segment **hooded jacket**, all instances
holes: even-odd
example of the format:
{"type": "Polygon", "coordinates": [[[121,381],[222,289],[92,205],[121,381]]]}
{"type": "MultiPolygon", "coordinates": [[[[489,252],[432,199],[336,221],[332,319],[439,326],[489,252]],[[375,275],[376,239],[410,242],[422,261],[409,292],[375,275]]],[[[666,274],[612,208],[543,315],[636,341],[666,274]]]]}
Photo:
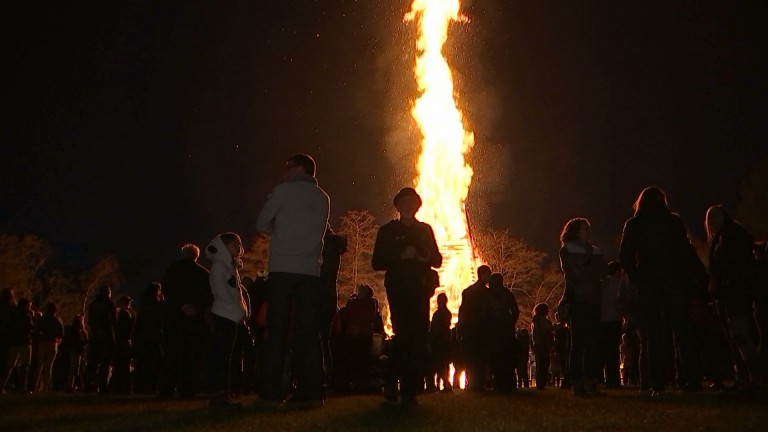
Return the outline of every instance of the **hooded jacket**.
{"type": "Polygon", "coordinates": [[[321,255],[323,248],[323,240],[328,224],[330,201],[328,195],[318,186],[315,178],[305,174],[301,174],[288,181],[278,184],[270,195],[257,220],[257,231],[271,233],[269,267],[269,272],[281,272],[316,276],[320,276],[321,262],[321,255]]]}
{"type": "Polygon", "coordinates": [[[247,305],[240,288],[240,276],[233,263],[233,259],[219,234],[208,244],[205,250],[206,257],[212,262],[210,270],[209,279],[213,300],[211,312],[216,315],[238,323],[247,317],[247,305]]]}

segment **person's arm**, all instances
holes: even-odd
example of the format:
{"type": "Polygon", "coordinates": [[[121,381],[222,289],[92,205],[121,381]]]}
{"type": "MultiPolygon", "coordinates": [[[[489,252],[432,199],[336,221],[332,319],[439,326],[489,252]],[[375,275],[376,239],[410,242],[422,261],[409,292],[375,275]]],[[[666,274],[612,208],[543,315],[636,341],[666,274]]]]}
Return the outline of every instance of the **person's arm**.
{"type": "Polygon", "coordinates": [[[399,254],[395,247],[394,238],[389,232],[388,225],[384,225],[378,230],[375,242],[371,263],[374,270],[378,271],[387,270],[400,259],[399,254]]]}
{"type": "Polygon", "coordinates": [[[429,254],[424,261],[432,268],[441,268],[443,258],[439,250],[432,228],[428,224],[424,224],[428,231],[430,244],[429,245],[429,254]]]}
{"type": "Polygon", "coordinates": [[[619,261],[629,280],[634,282],[638,280],[637,264],[637,260],[636,256],[639,242],[638,231],[632,219],[631,219],[626,222],[622,233],[622,237],[620,245],[619,261]]]}
{"type": "MultiPolygon", "coordinates": [[[[559,254],[562,271],[564,272],[566,280],[577,282],[588,282],[593,280],[594,278],[591,272],[577,263],[572,254],[568,252],[566,246],[563,246],[560,250],[559,254]]],[[[599,257],[595,257],[592,259],[596,259],[599,257]]]]}
{"type": "Polygon", "coordinates": [[[256,228],[257,231],[262,234],[271,234],[274,229],[274,221],[280,208],[282,195],[281,192],[281,187],[279,184],[269,196],[257,219],[256,228]]]}

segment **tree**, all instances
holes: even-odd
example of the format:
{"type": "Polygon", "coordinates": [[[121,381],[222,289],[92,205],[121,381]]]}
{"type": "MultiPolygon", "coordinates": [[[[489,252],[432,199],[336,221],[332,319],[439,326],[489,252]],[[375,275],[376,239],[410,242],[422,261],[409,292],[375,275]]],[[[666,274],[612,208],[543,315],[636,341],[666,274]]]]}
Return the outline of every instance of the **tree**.
{"type": "Polygon", "coordinates": [[[758,239],[768,239],[768,159],[764,159],[756,165],[748,175],[741,182],[739,194],[739,199],[734,213],[737,219],[747,227],[752,234],[758,239]]]}
{"type": "Polygon", "coordinates": [[[538,303],[544,301],[548,303],[556,296],[555,303],[559,300],[558,291],[562,292],[562,274],[549,268],[544,268],[543,265],[547,257],[547,253],[533,249],[520,239],[512,238],[507,230],[489,230],[479,232],[475,237],[475,243],[481,257],[494,271],[502,274],[505,282],[518,300],[521,312],[521,323],[530,323],[533,307],[538,303]]]}
{"type": "Polygon", "coordinates": [[[251,242],[251,247],[244,253],[243,258],[244,269],[241,273],[241,275],[255,277],[265,275],[268,271],[270,241],[268,237],[263,235],[256,235],[251,242]]]}
{"type": "Polygon", "coordinates": [[[366,210],[349,210],[341,218],[341,224],[337,232],[347,238],[347,252],[341,256],[341,263],[339,271],[339,288],[340,300],[344,302],[356,289],[360,285],[366,284],[373,288],[377,298],[383,302],[385,298],[385,293],[383,285],[383,275],[374,271],[371,265],[371,260],[375,243],[378,227],[372,214],[366,210]]]}
{"type": "Polygon", "coordinates": [[[82,303],[82,307],[81,311],[85,311],[92,298],[97,292],[99,287],[106,284],[112,287],[113,293],[118,292],[123,282],[123,277],[119,270],[119,262],[114,256],[108,255],[99,259],[91,269],[79,275],[77,279],[78,284],[81,288],[82,303]]]}
{"type": "Polygon", "coordinates": [[[36,235],[30,234],[20,236],[0,234],[0,286],[10,288],[14,290],[18,298],[26,297],[35,303],[40,303],[43,289],[43,284],[41,280],[41,274],[46,263],[52,255],[52,249],[49,243],[36,235]]]}

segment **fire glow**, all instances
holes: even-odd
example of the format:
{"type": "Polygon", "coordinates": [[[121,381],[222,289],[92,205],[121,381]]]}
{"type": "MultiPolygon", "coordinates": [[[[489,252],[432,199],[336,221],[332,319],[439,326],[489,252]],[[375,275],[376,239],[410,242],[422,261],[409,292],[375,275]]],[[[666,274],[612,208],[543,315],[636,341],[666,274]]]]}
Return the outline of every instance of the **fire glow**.
{"type": "Polygon", "coordinates": [[[408,21],[414,21],[418,25],[417,54],[415,72],[420,94],[412,108],[411,113],[422,133],[421,150],[418,161],[418,175],[415,181],[415,188],[423,199],[423,205],[419,213],[419,218],[432,226],[443,257],[443,265],[439,271],[441,284],[437,292],[445,292],[448,297],[448,306],[456,319],[463,289],[472,283],[476,259],[473,251],[465,205],[473,173],[466,158],[474,143],[474,135],[464,128],[462,117],[455,98],[452,73],[442,50],[448,36],[449,25],[453,21],[466,21],[459,13],[460,0],[413,0],[411,11],[404,17],[408,21]]]}

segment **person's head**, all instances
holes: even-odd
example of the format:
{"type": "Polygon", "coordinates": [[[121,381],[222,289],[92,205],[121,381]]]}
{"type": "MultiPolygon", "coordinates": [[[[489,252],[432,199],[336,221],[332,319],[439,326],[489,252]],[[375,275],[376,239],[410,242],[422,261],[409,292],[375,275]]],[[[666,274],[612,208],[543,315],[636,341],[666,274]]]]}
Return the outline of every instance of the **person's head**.
{"type": "Polygon", "coordinates": [[[482,265],[477,268],[477,273],[478,281],[484,284],[489,282],[492,272],[491,267],[487,265],[482,265]]]}
{"type": "Polygon", "coordinates": [[[765,260],[768,256],[768,242],[755,242],[753,245],[753,252],[754,256],[757,261],[761,261],[765,260]]]}
{"type": "Polygon", "coordinates": [[[160,302],[163,300],[162,286],[159,282],[153,281],[148,284],[145,288],[140,299],[140,302],[142,307],[149,304],[160,302]]]}
{"type": "Polygon", "coordinates": [[[372,298],[374,292],[372,288],[368,285],[360,285],[357,289],[357,298],[360,299],[372,298]]]}
{"type": "Polygon", "coordinates": [[[242,256],[244,252],[241,239],[237,234],[230,232],[225,232],[220,235],[222,242],[225,246],[227,250],[233,258],[238,258],[242,256]]]}
{"type": "Polygon", "coordinates": [[[393,199],[393,202],[397,210],[401,217],[412,218],[418,211],[422,204],[422,200],[416,190],[410,187],[407,187],[400,190],[393,199]]]}
{"type": "Polygon", "coordinates": [[[112,294],[112,289],[110,285],[106,284],[105,285],[101,285],[98,290],[98,294],[103,297],[107,298],[111,298],[112,294]]]}
{"type": "Polygon", "coordinates": [[[44,307],[44,309],[43,314],[49,316],[54,316],[56,313],[58,309],[56,305],[52,302],[48,302],[44,307]]]}
{"type": "Polygon", "coordinates": [[[500,287],[504,288],[503,280],[503,276],[500,272],[495,272],[490,275],[488,280],[489,282],[489,287],[500,287]]]}
{"type": "Polygon", "coordinates": [[[313,158],[306,154],[294,154],[286,160],[285,166],[286,168],[285,178],[289,180],[301,174],[308,175],[314,177],[316,172],[316,164],[313,158]]]}
{"type": "Polygon", "coordinates": [[[707,234],[710,239],[714,238],[721,230],[723,226],[732,222],[733,222],[732,218],[725,208],[720,205],[713,205],[708,208],[705,218],[705,225],[707,234]]]}
{"type": "Polygon", "coordinates": [[[15,294],[13,290],[9,288],[3,288],[0,292],[0,304],[4,304],[15,305],[16,303],[15,294]]]}
{"type": "Polygon", "coordinates": [[[439,308],[443,308],[447,307],[448,300],[448,296],[444,293],[439,293],[436,299],[437,304],[439,308]]]}
{"type": "Polygon", "coordinates": [[[587,242],[590,240],[591,228],[589,221],[584,218],[573,218],[566,223],[561,232],[560,237],[561,245],[570,242],[587,242]]]}
{"type": "Polygon", "coordinates": [[[538,303],[534,308],[533,313],[534,311],[534,316],[547,316],[549,312],[549,308],[547,304],[545,303],[538,303]]]}
{"type": "Polygon", "coordinates": [[[133,302],[133,298],[127,295],[122,295],[118,301],[118,306],[121,308],[125,309],[130,308],[133,302]]]}
{"type": "Polygon", "coordinates": [[[639,195],[633,206],[636,215],[640,213],[643,213],[648,211],[669,210],[667,195],[662,189],[656,186],[648,186],[639,195]]]}
{"type": "Polygon", "coordinates": [[[22,310],[26,311],[31,310],[31,302],[28,298],[22,297],[18,299],[17,303],[17,307],[22,310]]]}
{"type": "Polygon", "coordinates": [[[187,243],[181,246],[181,254],[183,259],[195,261],[199,258],[200,254],[200,248],[196,245],[191,243],[187,243]]]}
{"type": "Polygon", "coordinates": [[[621,273],[622,269],[620,262],[616,261],[612,261],[608,263],[608,274],[613,276],[617,276],[621,273]]]}

